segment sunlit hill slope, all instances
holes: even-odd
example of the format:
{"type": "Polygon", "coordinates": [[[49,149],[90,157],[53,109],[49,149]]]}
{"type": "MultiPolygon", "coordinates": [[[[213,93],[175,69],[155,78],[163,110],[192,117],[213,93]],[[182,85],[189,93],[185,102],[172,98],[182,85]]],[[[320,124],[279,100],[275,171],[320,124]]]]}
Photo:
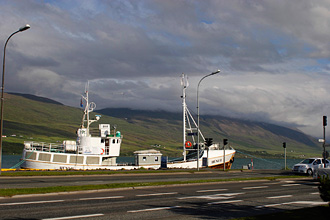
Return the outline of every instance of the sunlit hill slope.
{"type": "MultiPolygon", "coordinates": [[[[80,125],[83,112],[80,108],[69,107],[49,99],[25,94],[5,94],[4,126],[3,151],[4,154],[21,154],[23,147],[23,142],[26,141],[60,142],[67,139],[75,140],[76,136],[76,131],[80,125]]],[[[282,143],[287,142],[287,152],[289,157],[302,157],[302,155],[307,155],[320,156],[322,152],[321,145],[312,137],[304,134],[298,130],[271,124],[227,118],[218,116],[201,116],[200,125],[205,137],[212,137],[215,142],[222,142],[223,137],[229,139],[229,143],[241,153],[237,156],[242,156],[249,154],[265,157],[281,157],[283,153],[282,143]]],[[[117,128],[124,136],[121,152],[121,156],[132,156],[135,150],[155,148],[159,150],[165,155],[176,157],[181,156],[182,148],[182,113],[171,113],[163,111],[144,111],[125,109],[103,109],[95,112],[102,115],[101,119],[99,123],[109,123],[116,126],[117,128]]],[[[94,127],[98,127],[98,123],[93,123],[94,127]]]]}

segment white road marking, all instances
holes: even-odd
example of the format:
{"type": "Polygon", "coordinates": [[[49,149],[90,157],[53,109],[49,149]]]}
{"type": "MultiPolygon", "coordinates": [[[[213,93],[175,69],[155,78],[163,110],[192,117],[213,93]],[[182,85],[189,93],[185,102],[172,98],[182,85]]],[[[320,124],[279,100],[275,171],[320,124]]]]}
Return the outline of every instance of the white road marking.
{"type": "Polygon", "coordinates": [[[253,187],[247,187],[241,188],[246,190],[253,189],[258,189],[263,188],[267,188],[270,186],[257,186],[253,187]]]}
{"type": "Polygon", "coordinates": [[[297,186],[302,184],[283,184],[285,185],[280,185],[286,187],[293,186],[297,186]]]}
{"type": "Polygon", "coordinates": [[[265,205],[257,206],[254,208],[262,208],[273,207],[283,205],[286,203],[280,203],[278,204],[273,204],[265,205]]]}
{"type": "Polygon", "coordinates": [[[273,185],[280,184],[280,182],[275,182],[271,183],[267,182],[268,183],[262,183],[265,185],[273,185]]]}
{"type": "Polygon", "coordinates": [[[244,200],[230,200],[228,201],[222,201],[207,203],[210,205],[219,204],[228,203],[232,203],[241,202],[244,200]]]}
{"type": "Polygon", "coordinates": [[[272,204],[257,206],[254,208],[262,208],[273,207],[283,205],[298,204],[309,205],[313,205],[315,206],[320,205],[324,205],[328,204],[328,202],[324,202],[312,201],[294,201],[292,202],[280,203],[276,204],[272,204]]]}
{"type": "Polygon", "coordinates": [[[127,212],[132,213],[142,212],[153,211],[165,210],[177,208],[179,208],[182,206],[173,206],[169,207],[165,207],[153,208],[148,209],[134,210],[127,211],[127,212]]]}
{"type": "Polygon", "coordinates": [[[85,198],[80,198],[79,200],[83,201],[88,200],[94,200],[109,199],[124,198],[124,196],[111,196],[109,197],[99,197],[85,198]]]}
{"type": "Polygon", "coordinates": [[[210,200],[223,199],[228,199],[233,198],[233,196],[244,194],[245,193],[224,193],[220,194],[207,195],[197,196],[192,196],[177,198],[181,200],[188,199],[206,199],[210,200]]]}
{"type": "MultiPolygon", "coordinates": [[[[51,200],[47,201],[38,201],[24,202],[8,203],[0,203],[0,206],[4,206],[17,205],[26,205],[31,204],[48,203],[52,203],[63,202],[66,200],[51,200]]],[[[77,200],[93,200],[108,199],[121,198],[125,198],[122,196],[112,196],[110,197],[103,197],[87,198],[82,198],[77,200]]]]}
{"type": "Polygon", "coordinates": [[[281,196],[277,196],[267,197],[265,198],[271,199],[284,198],[292,197],[292,195],[283,195],[281,196]]]}
{"type": "Polygon", "coordinates": [[[199,193],[207,192],[211,192],[224,191],[229,190],[227,189],[214,189],[210,190],[203,190],[195,191],[199,193]]]}
{"type": "MultiPolygon", "coordinates": [[[[99,183],[98,184],[100,183],[104,183],[106,181],[86,181],[84,182],[86,185],[90,183],[93,184],[99,183]]],[[[81,182],[79,181],[75,181],[77,182],[73,182],[76,183],[81,184],[81,182]]]]}
{"type": "Polygon", "coordinates": [[[99,214],[94,214],[86,215],[70,216],[65,217],[51,218],[41,219],[44,220],[57,220],[72,219],[86,218],[93,217],[103,216],[105,215],[101,213],[99,214]]]}
{"type": "Polygon", "coordinates": [[[64,200],[51,200],[47,201],[40,201],[24,202],[8,203],[4,203],[0,204],[0,206],[4,206],[17,205],[22,205],[31,204],[46,203],[53,203],[60,202],[64,202],[64,200]]]}
{"type": "Polygon", "coordinates": [[[138,196],[142,197],[145,196],[154,196],[163,195],[167,195],[178,194],[178,192],[169,192],[167,193],[159,193],[149,194],[145,194],[135,195],[138,196]]]}
{"type": "Polygon", "coordinates": [[[234,196],[244,194],[246,193],[239,192],[237,193],[228,193],[216,194],[214,195],[227,196],[234,196]]]}
{"type": "Polygon", "coordinates": [[[227,197],[229,196],[218,196],[214,197],[207,197],[203,199],[214,200],[225,200],[235,198],[233,196],[227,197]]]}
{"type": "Polygon", "coordinates": [[[299,204],[314,205],[326,205],[330,203],[326,202],[314,201],[297,201],[295,202],[291,202],[294,204],[299,204]]]}

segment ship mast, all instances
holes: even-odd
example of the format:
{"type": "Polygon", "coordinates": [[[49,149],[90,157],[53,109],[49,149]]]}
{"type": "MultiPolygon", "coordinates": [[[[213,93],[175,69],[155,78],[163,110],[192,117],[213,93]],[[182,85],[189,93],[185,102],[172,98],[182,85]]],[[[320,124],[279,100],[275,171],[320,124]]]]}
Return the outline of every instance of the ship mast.
{"type": "MultiPolygon", "coordinates": [[[[89,113],[94,111],[93,110],[96,108],[96,104],[93,102],[89,103],[88,91],[89,89],[89,82],[87,82],[85,88],[85,96],[82,95],[82,99],[85,100],[85,105],[84,114],[82,118],[81,128],[85,128],[85,122],[86,124],[86,135],[89,136],[90,136],[90,133],[89,128],[92,123],[99,120],[100,118],[100,116],[96,116],[96,120],[90,120],[89,113]]],[[[81,106],[83,106],[83,103],[81,103],[81,106]]]]}
{"type": "Polygon", "coordinates": [[[182,97],[183,115],[183,153],[184,161],[186,161],[186,146],[185,148],[186,140],[186,102],[185,100],[186,96],[185,91],[188,85],[187,77],[186,79],[184,73],[182,73],[182,75],[181,84],[183,89],[182,93],[182,97]]]}
{"type": "MultiPolygon", "coordinates": [[[[183,117],[183,157],[185,162],[186,160],[187,150],[189,150],[190,149],[186,149],[186,143],[188,143],[187,138],[187,136],[191,136],[192,143],[189,143],[193,145],[191,147],[196,145],[195,136],[196,135],[198,130],[197,127],[198,126],[196,122],[190,112],[187,106],[186,101],[186,89],[189,85],[188,81],[186,76],[182,73],[181,81],[182,89],[182,94],[181,99],[182,97],[183,117]]],[[[200,129],[199,128],[199,132],[202,138],[203,142],[205,141],[204,135],[202,133],[200,129]]],[[[190,150],[194,150],[196,149],[192,149],[190,150]]]]}

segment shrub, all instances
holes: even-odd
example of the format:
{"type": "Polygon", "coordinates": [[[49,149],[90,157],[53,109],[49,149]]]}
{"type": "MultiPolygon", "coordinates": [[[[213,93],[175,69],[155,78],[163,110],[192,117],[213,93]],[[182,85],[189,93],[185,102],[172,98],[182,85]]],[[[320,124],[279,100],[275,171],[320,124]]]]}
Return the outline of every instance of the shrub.
{"type": "MultiPolygon", "coordinates": [[[[323,201],[328,202],[330,202],[330,179],[328,175],[326,175],[321,176],[319,180],[320,182],[320,184],[318,188],[320,193],[320,197],[321,197],[323,201]]],[[[330,206],[330,203],[329,204],[330,206]]]]}

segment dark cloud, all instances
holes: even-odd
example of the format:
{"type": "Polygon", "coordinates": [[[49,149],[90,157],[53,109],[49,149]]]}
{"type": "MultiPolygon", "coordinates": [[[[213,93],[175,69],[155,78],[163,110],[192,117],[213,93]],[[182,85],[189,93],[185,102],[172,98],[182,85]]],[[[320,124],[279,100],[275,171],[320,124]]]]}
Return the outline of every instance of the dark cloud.
{"type": "Polygon", "coordinates": [[[7,48],[6,71],[6,91],[28,93],[48,97],[72,106],[78,106],[81,94],[84,90],[85,84],[89,79],[91,96],[100,108],[109,107],[126,107],[138,109],[160,109],[174,111],[181,111],[181,98],[180,76],[182,72],[189,76],[190,87],[187,91],[187,101],[193,110],[196,103],[196,89],[198,81],[204,76],[220,68],[222,73],[205,80],[201,87],[201,109],[206,114],[214,114],[294,125],[313,135],[320,133],[317,128],[321,122],[322,115],[329,114],[329,63],[330,5],[328,1],[310,1],[306,0],[278,1],[267,0],[259,1],[192,0],[172,1],[155,0],[81,1],[33,1],[5,0],[0,2],[0,39],[3,43],[10,34],[26,23],[31,24],[31,29],[12,37],[7,48]]]}

